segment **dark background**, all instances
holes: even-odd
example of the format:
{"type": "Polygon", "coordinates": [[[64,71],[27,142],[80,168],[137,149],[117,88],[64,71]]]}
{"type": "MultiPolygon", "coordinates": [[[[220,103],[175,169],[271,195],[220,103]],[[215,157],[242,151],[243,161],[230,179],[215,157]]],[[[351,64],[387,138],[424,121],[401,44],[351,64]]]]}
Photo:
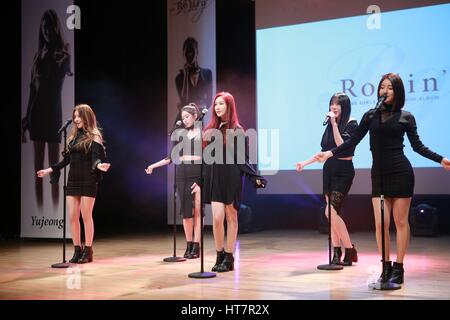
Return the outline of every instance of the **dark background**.
{"type": "MultiPolygon", "coordinates": [[[[74,2],[81,7],[82,29],[75,31],[75,91],[76,103],[87,103],[94,107],[101,126],[105,133],[108,160],[113,164],[101,185],[94,210],[96,236],[131,232],[150,232],[156,229],[169,230],[166,221],[167,208],[166,201],[167,179],[166,170],[156,170],[152,176],[147,176],[143,169],[150,163],[166,157],[167,89],[167,33],[166,0],[117,2],[94,0],[79,0],[74,2]]],[[[235,96],[240,118],[245,128],[256,128],[256,91],[255,74],[256,70],[254,1],[249,0],[216,0],[217,44],[217,91],[230,91],[235,96]]],[[[20,1],[16,1],[6,9],[8,13],[2,21],[6,46],[2,46],[6,64],[7,75],[4,79],[6,98],[2,104],[3,168],[6,172],[2,195],[4,206],[0,226],[0,238],[17,238],[20,233],[20,111],[21,99],[20,58],[21,52],[20,13],[20,1]]],[[[321,223],[320,212],[321,198],[296,195],[257,195],[247,182],[242,202],[249,205],[252,211],[247,220],[258,229],[317,229],[321,223]]],[[[350,231],[373,230],[373,216],[370,196],[349,196],[345,202],[343,215],[350,231]]],[[[416,195],[413,199],[412,207],[424,201],[438,209],[441,233],[449,233],[450,227],[450,196],[424,196],[416,195]]]]}

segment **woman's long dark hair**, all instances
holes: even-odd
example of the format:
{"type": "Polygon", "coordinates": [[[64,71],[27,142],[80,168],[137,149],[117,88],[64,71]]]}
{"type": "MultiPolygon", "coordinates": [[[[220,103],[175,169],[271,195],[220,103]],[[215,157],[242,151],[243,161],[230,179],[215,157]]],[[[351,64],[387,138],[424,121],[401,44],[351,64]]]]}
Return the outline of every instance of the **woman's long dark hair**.
{"type": "Polygon", "coordinates": [[[62,33],[61,28],[60,22],[56,12],[52,9],[48,9],[50,10],[45,11],[41,19],[39,31],[39,51],[40,53],[46,46],[48,49],[52,49],[56,52],[61,53],[67,53],[67,48],[68,44],[66,44],[62,33]],[[49,41],[46,41],[43,32],[43,28],[47,29],[49,33],[49,41]]]}

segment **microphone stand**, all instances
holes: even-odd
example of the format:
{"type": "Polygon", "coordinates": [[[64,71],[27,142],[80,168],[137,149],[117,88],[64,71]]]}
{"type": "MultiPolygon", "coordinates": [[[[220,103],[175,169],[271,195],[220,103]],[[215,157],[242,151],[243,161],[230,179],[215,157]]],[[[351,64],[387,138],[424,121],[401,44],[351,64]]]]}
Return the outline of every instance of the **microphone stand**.
{"type": "MultiPolygon", "coordinates": [[[[381,258],[382,266],[382,273],[381,280],[373,283],[369,284],[369,288],[376,290],[396,290],[402,287],[398,284],[392,283],[386,278],[385,261],[385,239],[384,216],[384,180],[383,175],[384,171],[383,160],[381,149],[382,143],[382,138],[381,133],[378,138],[380,149],[380,153],[379,157],[381,173],[380,186],[380,201],[381,223],[382,253],[382,260],[381,258]]],[[[379,115],[379,127],[381,130],[382,124],[382,119],[381,104],[378,109],[379,115]]]]}
{"type": "Polygon", "coordinates": [[[331,186],[329,182],[328,187],[328,202],[327,206],[328,214],[328,254],[329,260],[328,264],[325,264],[317,266],[317,269],[322,270],[342,270],[344,266],[340,265],[334,264],[332,262],[331,250],[332,244],[332,240],[331,231],[332,233],[331,226],[331,199],[330,194],[331,196],[331,190],[330,192],[331,186]]]}
{"type": "MultiPolygon", "coordinates": [[[[203,175],[203,150],[201,150],[200,177],[201,192],[200,209],[200,227],[201,225],[200,232],[200,271],[188,274],[189,279],[190,278],[203,279],[216,277],[216,273],[212,272],[204,272],[204,241],[203,232],[204,224],[203,226],[204,212],[204,207],[202,199],[203,197],[203,189],[204,184],[203,175]]],[[[200,141],[202,144],[202,138],[203,118],[206,113],[203,113],[202,118],[201,116],[200,137],[201,137],[200,141]]]]}
{"type": "MultiPolygon", "coordinates": [[[[186,261],[186,258],[182,257],[177,257],[176,254],[176,237],[177,233],[176,220],[176,190],[177,186],[176,181],[176,176],[177,166],[178,165],[174,164],[174,168],[173,197],[173,250],[173,254],[171,257],[167,257],[162,260],[165,262],[181,262],[186,261]]],[[[169,133],[169,137],[176,130],[178,126],[177,126],[169,133]]]]}
{"type": "MultiPolygon", "coordinates": [[[[69,263],[66,262],[66,188],[67,190],[66,183],[66,167],[68,166],[64,166],[63,171],[64,172],[63,177],[64,175],[63,184],[63,259],[61,263],[56,263],[51,265],[52,268],[67,268],[75,266],[75,264],[69,263]]],[[[62,129],[63,134],[64,138],[64,149],[66,153],[67,151],[67,127],[70,123],[71,121],[69,122],[68,120],[62,129]]],[[[58,133],[61,133],[61,128],[60,130],[58,133]]]]}

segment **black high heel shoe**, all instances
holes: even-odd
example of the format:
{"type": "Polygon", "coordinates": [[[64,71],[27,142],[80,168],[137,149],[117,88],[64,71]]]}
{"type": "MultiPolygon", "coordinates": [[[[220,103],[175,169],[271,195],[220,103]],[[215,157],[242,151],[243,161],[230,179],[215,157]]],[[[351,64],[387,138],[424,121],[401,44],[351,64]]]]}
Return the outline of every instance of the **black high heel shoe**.
{"type": "Polygon", "coordinates": [[[223,261],[217,268],[217,272],[222,272],[233,271],[234,269],[234,260],[233,253],[224,252],[224,257],[223,261]]]}
{"type": "Polygon", "coordinates": [[[212,267],[212,271],[216,272],[218,268],[222,263],[223,262],[225,253],[224,249],[220,250],[222,251],[216,251],[217,256],[216,257],[216,262],[214,266],[212,267]]]}
{"type": "Polygon", "coordinates": [[[93,252],[92,247],[85,246],[82,252],[82,254],[79,260],[78,261],[79,264],[88,263],[93,261],[93,252]]]}
{"type": "Polygon", "coordinates": [[[334,252],[333,257],[331,263],[332,264],[339,265],[343,264],[341,262],[342,252],[341,247],[334,247],[334,252]]]}
{"type": "Polygon", "coordinates": [[[189,258],[190,253],[192,249],[193,243],[192,241],[187,241],[187,245],[186,250],[184,254],[184,258],[189,258]]]}
{"type": "Polygon", "coordinates": [[[342,265],[345,266],[352,266],[352,262],[358,262],[358,259],[357,252],[354,245],[352,243],[352,248],[345,248],[345,257],[344,257],[342,265]]]}
{"type": "Polygon", "coordinates": [[[399,284],[403,284],[404,278],[404,272],[403,263],[399,263],[395,262],[393,263],[392,272],[389,278],[389,282],[399,284]]]}
{"type": "Polygon", "coordinates": [[[188,256],[188,259],[194,259],[199,258],[200,254],[200,244],[197,242],[193,242],[191,250],[188,256]]]}
{"type": "Polygon", "coordinates": [[[78,263],[78,261],[81,257],[82,250],[81,246],[74,246],[74,252],[73,257],[68,261],[71,263],[78,263]]]}
{"type": "Polygon", "coordinates": [[[384,267],[384,275],[382,271],[382,273],[379,278],[378,281],[378,282],[382,282],[384,278],[385,281],[389,281],[390,277],[392,273],[392,261],[386,261],[383,263],[384,267]]]}

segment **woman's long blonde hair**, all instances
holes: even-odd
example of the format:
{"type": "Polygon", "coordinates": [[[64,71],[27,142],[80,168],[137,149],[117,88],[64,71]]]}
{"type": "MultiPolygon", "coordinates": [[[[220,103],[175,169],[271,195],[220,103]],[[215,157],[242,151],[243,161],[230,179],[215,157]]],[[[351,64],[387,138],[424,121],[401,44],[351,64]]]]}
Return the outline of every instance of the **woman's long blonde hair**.
{"type": "MultiPolygon", "coordinates": [[[[101,129],[97,125],[96,117],[94,112],[90,106],[86,104],[78,104],[74,109],[72,115],[74,120],[76,110],[83,122],[83,130],[86,134],[85,137],[81,138],[74,147],[79,150],[83,150],[86,152],[88,152],[96,135],[102,142],[103,140],[101,129]]],[[[72,129],[67,142],[68,146],[76,138],[78,129],[76,125],[72,125],[72,129]]]]}

